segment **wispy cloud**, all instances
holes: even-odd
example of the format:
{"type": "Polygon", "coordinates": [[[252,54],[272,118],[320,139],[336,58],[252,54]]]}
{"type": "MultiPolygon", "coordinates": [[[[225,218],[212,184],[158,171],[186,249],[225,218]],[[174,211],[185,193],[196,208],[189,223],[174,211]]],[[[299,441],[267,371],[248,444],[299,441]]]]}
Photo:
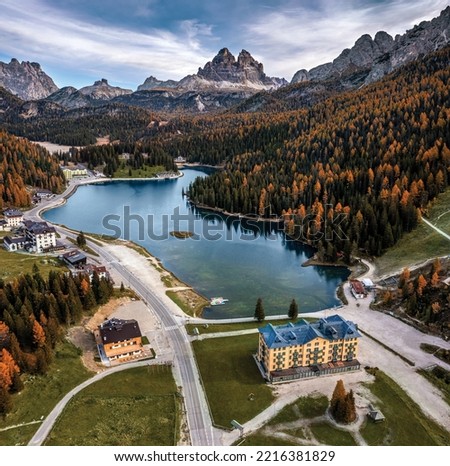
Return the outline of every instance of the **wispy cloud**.
{"type": "Polygon", "coordinates": [[[114,83],[134,88],[151,74],[161,79],[180,79],[212,59],[219,49],[227,45],[236,53],[243,47],[264,64],[267,75],[289,78],[300,68],[308,69],[333,59],[346,47],[351,47],[363,33],[375,34],[379,30],[384,30],[392,35],[403,32],[423,20],[437,16],[447,5],[447,0],[231,0],[220,2],[213,0],[112,0],[2,0],[0,28],[0,56],[40,62],[45,69],[50,68],[58,85],[85,85],[103,76],[114,83]]]}
{"type": "Polygon", "coordinates": [[[193,21],[185,23],[178,34],[163,29],[151,28],[145,33],[114,27],[84,22],[65,16],[59,11],[45,6],[38,0],[23,0],[19,3],[15,1],[5,0],[2,5],[2,21],[0,27],[0,40],[2,51],[21,58],[36,57],[45,57],[45,62],[62,67],[82,69],[88,74],[98,77],[121,68],[120,74],[131,81],[137,82],[152,73],[162,78],[180,78],[196,69],[210,59],[212,51],[202,49],[198,36],[211,33],[207,26],[193,21]],[[138,73],[141,78],[135,79],[138,73]]]}
{"type": "Polygon", "coordinates": [[[280,9],[263,9],[254,22],[250,24],[244,38],[251,45],[252,49],[263,61],[268,74],[284,76],[290,79],[295,71],[302,68],[309,69],[320,64],[332,61],[345,48],[351,47],[362,34],[369,33],[373,36],[381,29],[393,35],[404,32],[425,19],[429,20],[438,15],[447,5],[447,1],[433,0],[427,2],[415,0],[377,1],[318,0],[312,5],[307,5],[308,2],[288,2],[280,9]]]}

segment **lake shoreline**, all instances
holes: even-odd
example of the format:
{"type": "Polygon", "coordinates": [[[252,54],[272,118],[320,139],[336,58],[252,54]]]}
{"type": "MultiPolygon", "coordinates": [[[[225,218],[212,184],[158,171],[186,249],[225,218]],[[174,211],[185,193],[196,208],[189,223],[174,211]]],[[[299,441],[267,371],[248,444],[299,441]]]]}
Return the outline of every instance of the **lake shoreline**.
{"type": "MultiPolygon", "coordinates": [[[[226,319],[230,317],[243,317],[251,315],[253,306],[251,299],[241,292],[239,285],[234,281],[230,283],[230,289],[221,286],[219,281],[217,288],[214,279],[208,281],[208,286],[203,286],[202,281],[199,286],[205,290],[202,292],[197,292],[196,289],[188,284],[193,282],[185,277],[191,277],[194,283],[198,283],[194,276],[188,275],[190,269],[185,267],[181,267],[181,274],[184,278],[183,280],[179,279],[176,272],[171,272],[169,268],[162,267],[160,260],[159,267],[164,268],[164,271],[173,275],[174,279],[180,282],[180,286],[189,288],[201,298],[205,299],[205,295],[206,293],[209,297],[206,302],[201,315],[206,321],[217,318],[226,319]],[[210,308],[209,303],[211,297],[221,295],[230,298],[231,304],[235,303],[229,311],[226,306],[218,308],[210,308]]],[[[304,311],[305,312],[315,312],[327,307],[340,304],[340,300],[336,298],[336,291],[337,287],[334,282],[345,281],[346,277],[343,271],[341,279],[341,274],[336,275],[332,272],[329,279],[332,280],[322,294],[321,287],[318,287],[318,291],[312,294],[312,300],[306,298],[309,303],[304,311]]],[[[130,181],[130,179],[110,179],[102,178],[94,179],[90,179],[80,180],[68,187],[65,192],[56,199],[46,201],[46,205],[40,206],[41,214],[51,209],[53,209],[62,205],[77,191],[78,186],[92,184],[96,184],[104,182],[119,181],[130,181]]],[[[271,313],[278,314],[283,314],[283,307],[275,298],[277,295],[277,287],[276,282],[272,282],[272,292],[268,296],[266,303],[266,308],[268,305],[271,313]]],[[[308,287],[302,279],[301,285],[293,289],[293,297],[302,299],[302,295],[306,297],[310,295],[309,291],[304,292],[303,290],[310,290],[304,286],[308,287]]],[[[148,252],[148,254],[156,258],[162,254],[160,245],[156,245],[156,250],[152,250],[152,248],[147,245],[143,248],[148,252]]],[[[256,267],[255,274],[259,277],[258,281],[260,288],[262,285],[261,291],[254,291],[254,293],[262,292],[264,295],[265,286],[264,275],[261,278],[256,267]]],[[[305,253],[308,258],[308,253],[299,246],[297,253],[301,259],[297,266],[300,266],[305,259],[305,253]]],[[[286,295],[291,293],[283,285],[280,289],[280,300],[287,300],[286,295]]],[[[69,220],[61,216],[60,220],[55,219],[54,224],[71,225],[69,220]]],[[[317,283],[314,278],[317,272],[308,273],[307,280],[311,280],[311,286],[316,287],[315,283],[317,283]]],[[[234,217],[240,220],[244,220],[244,228],[245,226],[245,220],[253,220],[253,222],[258,219],[248,216],[241,216],[235,215],[234,217]]],[[[89,230],[88,226],[82,225],[76,225],[75,230],[83,229],[86,234],[89,234],[89,230]]],[[[264,219],[260,218],[260,220],[265,222],[268,220],[272,223],[276,222],[280,224],[280,219],[264,219]]],[[[292,259],[288,259],[291,267],[297,267],[292,259]]],[[[277,268],[281,259],[277,259],[275,262],[275,268],[277,268]]],[[[152,192],[159,192],[159,188],[150,188],[152,192]]],[[[296,251],[298,246],[292,246],[287,248],[290,251],[293,247],[296,251]]],[[[214,210],[224,216],[224,211],[214,210]]],[[[184,185],[189,182],[190,178],[182,184],[184,185]]],[[[115,192],[115,188],[108,188],[112,189],[111,193],[115,192]]],[[[194,172],[188,176],[194,176],[196,172],[194,172]]],[[[136,181],[148,181],[144,179],[140,179],[136,181]]],[[[116,194],[115,198],[120,197],[120,194],[116,194]]],[[[189,237],[183,240],[189,242],[189,237]]],[[[170,254],[167,259],[170,264],[170,254]]],[[[172,193],[175,189],[169,188],[172,193]]],[[[273,263],[268,259],[267,259],[271,265],[273,263]]],[[[146,190],[143,187],[138,189],[146,190]]],[[[292,253],[288,253],[291,258],[292,253]]],[[[290,281],[294,280],[294,284],[296,279],[294,278],[290,281]]],[[[197,312],[197,317],[201,314],[197,312]]],[[[296,243],[301,244],[300,242],[295,241],[296,243]]],[[[250,257],[252,254],[250,251],[249,253],[250,257]]],[[[169,287],[166,291],[171,289],[169,287]]],[[[116,206],[118,201],[116,200],[116,206]]],[[[210,249],[212,246],[208,246],[210,249]]],[[[174,201],[179,202],[179,200],[174,201]]]]}

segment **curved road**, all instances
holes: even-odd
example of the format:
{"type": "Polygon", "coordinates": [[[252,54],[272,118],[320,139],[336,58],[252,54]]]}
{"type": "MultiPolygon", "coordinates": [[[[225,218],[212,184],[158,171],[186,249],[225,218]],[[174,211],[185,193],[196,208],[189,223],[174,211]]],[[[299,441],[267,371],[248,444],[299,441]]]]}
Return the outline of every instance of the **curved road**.
{"type": "MultiPolygon", "coordinates": [[[[145,285],[141,279],[133,274],[112,254],[97,244],[91,241],[87,241],[89,247],[101,257],[104,263],[115,269],[118,273],[142,299],[144,303],[154,311],[162,324],[174,353],[174,370],[178,372],[185,402],[186,412],[192,445],[199,446],[210,446],[215,444],[214,432],[204,392],[201,385],[198,371],[192,349],[184,325],[178,322],[155,293],[145,285]]],[[[56,418],[70,398],[69,394],[63,398],[44,422],[30,441],[30,445],[40,445],[51,430],[56,418]]],[[[27,217],[31,219],[41,220],[40,215],[42,211],[55,207],[64,201],[65,197],[75,189],[73,184],[61,195],[57,196],[50,201],[36,207],[28,212],[27,217]]],[[[74,233],[60,226],[54,225],[58,232],[72,238],[77,237],[74,233]]],[[[106,370],[105,375],[111,372],[106,370]]]]}

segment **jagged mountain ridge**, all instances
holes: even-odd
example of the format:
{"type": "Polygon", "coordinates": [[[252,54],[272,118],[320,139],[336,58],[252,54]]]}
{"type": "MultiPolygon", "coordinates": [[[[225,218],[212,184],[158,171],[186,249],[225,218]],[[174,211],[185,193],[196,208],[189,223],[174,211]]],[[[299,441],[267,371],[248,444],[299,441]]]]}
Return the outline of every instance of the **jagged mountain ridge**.
{"type": "Polygon", "coordinates": [[[180,81],[179,87],[191,89],[200,84],[201,88],[218,88],[222,89],[230,88],[266,90],[275,89],[288,83],[284,78],[272,78],[265,75],[263,64],[256,61],[248,51],[242,50],[239,54],[237,60],[230,52],[227,48],[222,48],[212,61],[206,63],[204,67],[199,69],[196,75],[192,76],[188,76],[180,81]]]}
{"type": "Polygon", "coordinates": [[[86,86],[78,90],[80,93],[94,100],[110,100],[117,96],[129,94],[133,92],[131,89],[125,89],[109,85],[108,81],[104,78],[94,82],[93,86],[86,86]]]}
{"type": "Polygon", "coordinates": [[[160,89],[175,88],[177,87],[179,82],[177,81],[171,80],[163,81],[159,80],[153,76],[149,76],[144,82],[144,83],[138,86],[137,91],[142,91],[156,89],[160,89]]]}
{"type": "Polygon", "coordinates": [[[232,107],[262,90],[272,90],[287,84],[285,78],[272,78],[265,75],[263,65],[255,60],[248,51],[242,50],[237,59],[231,54],[227,48],[222,48],[217,55],[194,75],[189,75],[178,81],[170,80],[162,81],[152,76],[148,77],[143,84],[139,85],[137,92],[109,86],[106,80],[97,81],[93,86],[88,86],[79,90],[70,87],[64,88],[45,99],[54,102],[68,109],[99,105],[110,102],[142,107],[160,111],[183,111],[194,112],[215,111],[232,107]]]}
{"type": "MultiPolygon", "coordinates": [[[[160,111],[180,111],[194,113],[223,110],[238,106],[238,111],[252,111],[290,109],[312,104],[333,94],[358,87],[377,80],[398,67],[445,45],[450,37],[450,7],[446,7],[438,17],[421,23],[395,39],[385,32],[379,31],[373,39],[367,34],[360,37],[351,49],[346,49],[332,62],[320,65],[310,70],[300,70],[293,77],[291,86],[282,78],[272,78],[265,75],[263,65],[255,60],[248,51],[242,50],[236,59],[227,48],[221,49],[216,56],[195,74],[187,76],[179,81],[162,81],[150,75],[136,92],[111,86],[103,79],[78,90],[72,87],[63,88],[47,96],[45,100],[66,109],[101,106],[107,103],[117,103],[160,111]]],[[[10,65],[1,64],[0,79],[6,66],[14,70],[25,63],[36,75],[41,67],[37,64],[12,60],[10,65]]],[[[29,105],[23,116],[37,115],[41,109],[53,109],[52,105],[29,105]]],[[[37,84],[28,93],[36,96],[37,84]]],[[[17,96],[17,91],[12,90],[3,82],[5,88],[17,96]]],[[[24,87],[24,77],[15,79],[24,87]]],[[[27,96],[22,99],[30,100],[27,96]]]]}
{"type": "Polygon", "coordinates": [[[13,94],[24,100],[36,100],[44,98],[58,90],[58,88],[51,78],[44,72],[39,63],[24,61],[20,63],[17,59],[12,58],[9,64],[0,61],[0,85],[13,94]]]}
{"type": "Polygon", "coordinates": [[[303,69],[296,72],[291,80],[291,84],[300,82],[313,81],[339,80],[348,87],[370,83],[380,79],[400,66],[415,60],[422,55],[430,53],[443,47],[450,42],[450,5],[438,17],[428,21],[424,21],[402,35],[398,35],[394,38],[384,31],[378,31],[373,40],[369,34],[364,34],[357,40],[352,48],[343,50],[339,56],[331,62],[320,65],[309,70],[303,69]]]}
{"type": "Polygon", "coordinates": [[[239,54],[237,60],[228,48],[222,48],[214,58],[198,69],[196,74],[186,76],[179,81],[167,80],[169,81],[161,81],[152,76],[146,79],[144,83],[138,86],[138,91],[159,89],[175,89],[180,92],[185,91],[202,90],[229,90],[252,91],[276,89],[288,82],[283,78],[272,78],[265,75],[263,64],[256,61],[248,51],[242,50],[239,54]]]}

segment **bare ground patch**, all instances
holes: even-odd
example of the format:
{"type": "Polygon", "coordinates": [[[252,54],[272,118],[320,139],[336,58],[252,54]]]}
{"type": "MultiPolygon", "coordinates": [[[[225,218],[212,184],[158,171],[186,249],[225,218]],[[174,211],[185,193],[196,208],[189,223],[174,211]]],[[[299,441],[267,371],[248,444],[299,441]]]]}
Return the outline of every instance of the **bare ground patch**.
{"type": "Polygon", "coordinates": [[[112,299],[106,304],[100,307],[96,313],[92,317],[88,317],[83,320],[81,325],[70,328],[67,335],[69,340],[76,346],[82,350],[82,363],[90,370],[96,372],[102,371],[107,368],[95,360],[98,354],[94,337],[92,332],[96,328],[122,305],[131,301],[131,299],[127,297],[120,297],[122,298],[112,299]]]}

